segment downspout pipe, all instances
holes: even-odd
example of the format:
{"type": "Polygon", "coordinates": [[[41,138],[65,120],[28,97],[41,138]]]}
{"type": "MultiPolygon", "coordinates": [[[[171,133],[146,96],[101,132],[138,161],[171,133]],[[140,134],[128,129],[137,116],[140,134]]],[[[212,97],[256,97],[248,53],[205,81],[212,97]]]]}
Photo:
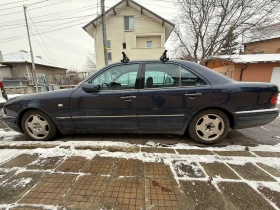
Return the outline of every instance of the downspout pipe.
{"type": "Polygon", "coordinates": [[[248,65],[249,64],[245,63],[245,67],[241,69],[240,76],[239,82],[240,81],[242,81],[243,73],[243,72],[247,67],[248,69],[248,65]]]}

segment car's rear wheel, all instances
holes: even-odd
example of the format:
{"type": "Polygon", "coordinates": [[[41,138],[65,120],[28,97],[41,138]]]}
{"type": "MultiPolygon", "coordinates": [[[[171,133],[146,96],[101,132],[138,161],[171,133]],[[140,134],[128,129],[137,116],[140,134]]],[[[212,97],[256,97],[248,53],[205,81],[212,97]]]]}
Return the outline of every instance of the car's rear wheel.
{"type": "Polygon", "coordinates": [[[24,132],[30,139],[35,140],[51,140],[55,137],[57,133],[57,129],[51,118],[45,113],[41,111],[37,110],[31,110],[26,112],[23,116],[21,123],[22,128],[24,132]]]}
{"type": "Polygon", "coordinates": [[[208,109],[200,112],[194,116],[189,125],[188,130],[189,136],[195,141],[199,143],[208,144],[213,144],[222,141],[227,135],[230,127],[229,120],[226,114],[223,112],[219,110],[213,109],[208,109]]]}

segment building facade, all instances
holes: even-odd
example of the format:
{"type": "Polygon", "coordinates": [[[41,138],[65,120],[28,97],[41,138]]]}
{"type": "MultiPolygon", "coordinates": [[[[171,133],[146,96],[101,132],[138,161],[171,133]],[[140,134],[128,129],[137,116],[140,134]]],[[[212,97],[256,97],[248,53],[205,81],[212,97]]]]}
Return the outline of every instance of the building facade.
{"type": "MultiPolygon", "coordinates": [[[[170,35],[174,27],[174,24],[157,15],[148,9],[131,0],[123,0],[108,10],[106,12],[107,49],[108,57],[108,64],[122,60],[122,52],[126,53],[130,60],[151,59],[158,59],[165,49],[165,43],[170,35]]],[[[102,31],[101,15],[83,27],[95,40],[96,63],[98,69],[102,68],[105,64],[104,57],[102,31]]]]}
{"type": "MultiPolygon", "coordinates": [[[[6,87],[12,86],[13,87],[19,86],[34,85],[32,73],[32,69],[31,54],[26,51],[21,51],[17,52],[3,55],[3,59],[1,62],[5,69],[0,68],[0,75],[6,87]]],[[[67,69],[56,66],[44,60],[39,56],[34,58],[36,72],[37,80],[38,85],[56,84],[56,79],[54,78],[58,75],[65,76],[67,69]]]]}

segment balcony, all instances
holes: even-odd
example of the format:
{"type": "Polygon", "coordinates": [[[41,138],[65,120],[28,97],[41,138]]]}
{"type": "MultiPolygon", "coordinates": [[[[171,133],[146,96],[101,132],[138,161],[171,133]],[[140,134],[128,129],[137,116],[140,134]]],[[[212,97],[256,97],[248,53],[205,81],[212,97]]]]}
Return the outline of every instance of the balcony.
{"type": "Polygon", "coordinates": [[[165,48],[131,48],[130,51],[130,60],[138,60],[159,59],[163,52],[164,52],[165,48]]]}

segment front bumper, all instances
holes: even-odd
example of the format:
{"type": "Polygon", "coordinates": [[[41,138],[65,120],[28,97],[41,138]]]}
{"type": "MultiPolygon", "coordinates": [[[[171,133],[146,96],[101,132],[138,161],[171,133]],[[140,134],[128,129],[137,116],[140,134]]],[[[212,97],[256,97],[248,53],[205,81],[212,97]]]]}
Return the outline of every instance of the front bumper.
{"type": "Polygon", "coordinates": [[[277,108],[273,108],[275,109],[265,109],[259,110],[245,111],[235,112],[235,124],[234,128],[236,129],[254,127],[261,126],[267,124],[271,122],[279,116],[279,109],[277,108]]]}
{"type": "Polygon", "coordinates": [[[22,132],[18,125],[17,126],[17,122],[16,117],[5,115],[2,117],[2,120],[7,126],[13,130],[17,131],[18,132],[22,133],[22,132]]]}

